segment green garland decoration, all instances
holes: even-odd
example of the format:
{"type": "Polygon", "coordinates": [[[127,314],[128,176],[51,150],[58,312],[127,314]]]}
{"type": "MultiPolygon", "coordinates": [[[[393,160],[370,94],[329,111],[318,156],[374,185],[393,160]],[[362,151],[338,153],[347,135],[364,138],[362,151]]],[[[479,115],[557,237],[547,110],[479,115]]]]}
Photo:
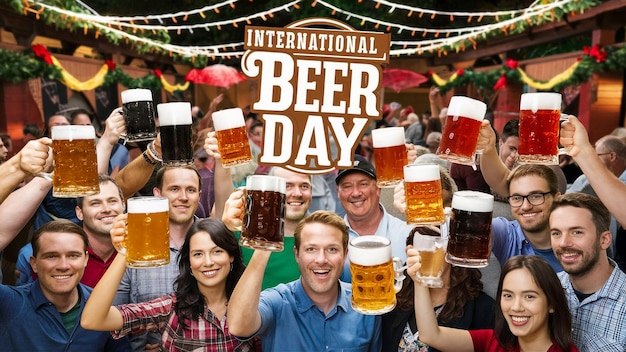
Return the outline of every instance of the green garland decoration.
{"type": "Polygon", "coordinates": [[[4,49],[0,49],[0,80],[11,83],[16,83],[35,78],[57,79],[61,77],[61,72],[57,67],[50,65],[35,57],[35,56],[30,48],[24,52],[18,52],[4,49]]]}
{"type": "MultiPolygon", "coordinates": [[[[571,75],[565,77],[550,88],[548,90],[557,92],[568,86],[580,84],[588,81],[594,73],[613,71],[618,71],[626,68],[626,47],[610,47],[600,48],[598,45],[591,48],[584,48],[582,55],[578,59],[579,63],[571,75]]],[[[517,63],[512,60],[510,60],[501,67],[490,71],[477,72],[470,68],[457,70],[456,78],[446,81],[445,84],[438,84],[431,74],[429,82],[431,84],[437,85],[442,93],[444,93],[457,87],[463,87],[470,84],[480,90],[493,90],[503,77],[506,77],[506,82],[511,83],[523,83],[521,75],[517,68],[517,63]]],[[[535,80],[535,82],[544,83],[549,81],[535,80]]]]}

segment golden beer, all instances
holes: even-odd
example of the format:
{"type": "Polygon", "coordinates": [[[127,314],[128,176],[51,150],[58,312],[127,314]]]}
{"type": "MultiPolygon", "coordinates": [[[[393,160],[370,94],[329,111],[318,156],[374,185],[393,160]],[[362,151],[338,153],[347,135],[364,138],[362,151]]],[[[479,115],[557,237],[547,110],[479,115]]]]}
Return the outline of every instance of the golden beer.
{"type": "Polygon", "coordinates": [[[413,241],[413,246],[419,253],[421,266],[417,274],[418,279],[420,279],[425,286],[432,287],[443,287],[443,282],[441,278],[443,271],[445,259],[447,239],[437,236],[424,235],[417,233],[415,233],[413,241]]]}
{"type": "Polygon", "coordinates": [[[218,149],[221,155],[221,162],[224,167],[232,167],[240,164],[244,164],[252,161],[253,159],[246,129],[245,122],[242,110],[238,108],[233,108],[214,112],[212,116],[213,121],[216,132],[216,136],[218,144],[218,149]]]}
{"type": "Polygon", "coordinates": [[[406,224],[433,225],[441,225],[445,220],[445,216],[443,207],[442,192],[440,177],[439,165],[428,164],[424,165],[406,165],[404,168],[404,174],[406,205],[406,224]]]}
{"type": "Polygon", "coordinates": [[[54,164],[53,183],[53,197],[65,197],[69,198],[92,195],[100,192],[98,179],[97,162],[95,143],[95,131],[93,126],[88,126],[67,125],[65,126],[54,126],[51,131],[54,164]]]}
{"type": "Polygon", "coordinates": [[[403,178],[403,167],[408,163],[405,142],[404,128],[400,127],[390,127],[386,128],[376,129],[372,131],[372,138],[374,158],[376,164],[377,178],[377,183],[378,187],[392,187],[400,183],[403,178]]]}
{"type": "Polygon", "coordinates": [[[520,142],[518,152],[519,154],[518,159],[519,163],[532,164],[558,165],[558,152],[559,134],[561,110],[561,94],[557,93],[526,93],[521,95],[520,110],[519,135],[520,142]]]}
{"type": "Polygon", "coordinates": [[[477,100],[463,96],[453,96],[450,101],[447,118],[442,133],[441,141],[436,154],[440,158],[455,163],[469,165],[474,165],[474,161],[481,123],[486,113],[486,104],[477,100]]]}
{"type": "Polygon", "coordinates": [[[350,262],[350,269],[352,280],[352,306],[354,310],[363,314],[378,315],[392,310],[396,304],[396,287],[394,287],[394,266],[391,255],[391,243],[389,239],[383,237],[367,235],[358,237],[350,241],[348,254],[350,262]]]}
{"type": "Polygon", "coordinates": [[[165,265],[170,262],[169,217],[169,202],[167,198],[161,197],[136,197],[128,200],[128,205],[127,234],[125,240],[125,244],[127,252],[126,259],[129,267],[141,268],[144,267],[152,267],[165,265]]]}

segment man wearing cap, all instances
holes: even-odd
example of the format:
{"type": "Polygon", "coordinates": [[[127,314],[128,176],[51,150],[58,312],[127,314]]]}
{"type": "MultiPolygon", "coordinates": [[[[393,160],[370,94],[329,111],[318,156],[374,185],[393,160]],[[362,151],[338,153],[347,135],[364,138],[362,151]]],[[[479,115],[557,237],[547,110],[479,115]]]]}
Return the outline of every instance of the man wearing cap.
{"type": "MultiPolygon", "coordinates": [[[[344,220],[348,226],[350,240],[363,235],[373,235],[385,237],[391,240],[392,250],[392,255],[401,258],[404,262],[406,258],[405,249],[407,236],[413,227],[401,220],[390,215],[380,202],[381,189],[376,185],[376,171],[373,165],[361,156],[356,155],[353,168],[340,170],[336,179],[338,197],[346,213],[344,220]]],[[[348,260],[346,263],[341,279],[342,281],[351,282],[348,260]]]]}

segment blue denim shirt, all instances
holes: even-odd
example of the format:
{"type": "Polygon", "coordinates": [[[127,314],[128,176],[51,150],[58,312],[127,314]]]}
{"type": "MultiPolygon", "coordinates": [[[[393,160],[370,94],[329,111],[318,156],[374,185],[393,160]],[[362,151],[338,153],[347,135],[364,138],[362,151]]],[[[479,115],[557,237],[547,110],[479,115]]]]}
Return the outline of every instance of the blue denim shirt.
{"type": "Polygon", "coordinates": [[[546,259],[557,273],[564,270],[559,263],[551,249],[539,250],[532,247],[531,243],[527,240],[519,223],[515,220],[511,221],[502,217],[497,217],[492,220],[492,253],[497,257],[502,267],[509,258],[518,255],[536,255],[546,259]]]}
{"type": "MultiPolygon", "coordinates": [[[[102,351],[132,351],[128,339],[114,340],[109,332],[86,330],[80,326],[80,315],[71,333],[68,333],[63,324],[61,316],[54,305],[44,296],[38,280],[30,284],[17,287],[0,285],[0,350],[5,352],[16,351],[74,351],[78,352],[91,351],[95,352],[102,351]]],[[[80,309],[81,314],[91,289],[79,283],[80,309]]]]}
{"type": "Polygon", "coordinates": [[[286,351],[315,351],[319,352],[342,351],[346,352],[351,351],[380,351],[382,342],[381,335],[381,317],[377,316],[360,314],[353,310],[351,304],[351,290],[348,284],[340,283],[338,299],[334,308],[326,316],[311,300],[305,292],[300,279],[286,284],[281,284],[275,287],[263,291],[260,298],[259,311],[261,315],[262,325],[256,335],[261,336],[263,351],[286,351]]]}

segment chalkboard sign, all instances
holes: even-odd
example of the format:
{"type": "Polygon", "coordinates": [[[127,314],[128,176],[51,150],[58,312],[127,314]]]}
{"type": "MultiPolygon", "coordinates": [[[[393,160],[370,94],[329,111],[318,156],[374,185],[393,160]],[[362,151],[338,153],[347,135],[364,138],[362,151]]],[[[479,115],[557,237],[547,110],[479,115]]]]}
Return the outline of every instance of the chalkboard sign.
{"type": "Polygon", "coordinates": [[[51,116],[56,114],[60,111],[63,111],[68,108],[68,100],[67,89],[61,82],[54,80],[48,80],[44,78],[41,78],[42,101],[43,105],[45,121],[51,116]]]}
{"type": "Polygon", "coordinates": [[[113,84],[107,86],[100,86],[95,89],[95,98],[96,104],[95,108],[97,117],[102,121],[103,121],[109,116],[111,112],[121,104],[118,97],[118,92],[117,85],[113,84]]]}

